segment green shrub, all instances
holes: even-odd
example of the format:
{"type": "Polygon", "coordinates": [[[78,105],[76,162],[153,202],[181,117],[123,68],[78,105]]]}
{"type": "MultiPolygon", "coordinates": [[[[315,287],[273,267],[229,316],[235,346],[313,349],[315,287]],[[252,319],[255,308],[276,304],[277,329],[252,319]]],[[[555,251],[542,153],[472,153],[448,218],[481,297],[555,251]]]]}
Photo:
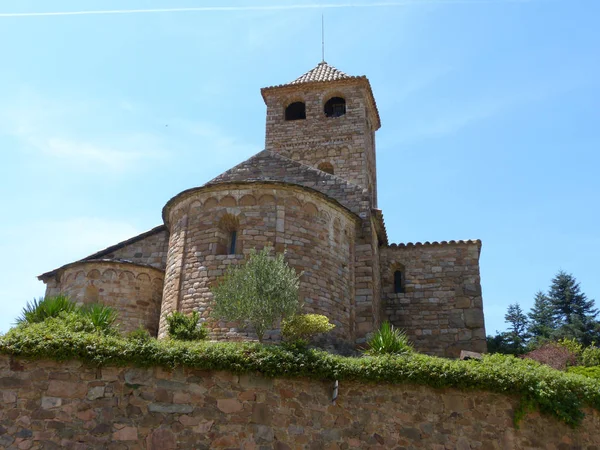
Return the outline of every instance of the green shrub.
{"type": "Polygon", "coordinates": [[[600,366],[600,348],[592,345],[592,346],[586,348],[582,353],[581,358],[581,362],[584,366],[589,367],[600,366]]]}
{"type": "Polygon", "coordinates": [[[259,252],[251,251],[247,263],[237,266],[229,266],[224,276],[212,290],[214,297],[213,315],[216,319],[237,322],[243,327],[249,325],[253,328],[260,342],[268,329],[274,328],[277,321],[295,314],[299,307],[298,291],[299,285],[299,276],[284,260],[283,254],[279,253],[274,257],[269,256],[271,248],[265,248],[259,252]]]}
{"type": "Polygon", "coordinates": [[[14,328],[0,338],[0,353],[21,357],[63,360],[78,359],[96,366],[112,365],[176,367],[180,366],[213,371],[225,370],[237,373],[259,372],[268,377],[304,377],[320,380],[341,380],[380,383],[405,383],[425,385],[435,388],[475,389],[520,396],[522,406],[517,409],[516,420],[522,416],[522,412],[534,407],[546,414],[552,415],[570,425],[578,425],[583,417],[582,407],[587,405],[600,411],[600,380],[557,371],[534,361],[503,355],[484,355],[481,361],[458,361],[412,353],[354,358],[333,355],[320,350],[308,349],[293,352],[279,346],[265,346],[255,343],[213,343],[204,341],[186,342],[174,340],[130,340],[117,336],[108,336],[97,333],[74,332],[59,319],[52,318],[47,321],[14,328]]]}
{"type": "Polygon", "coordinates": [[[190,315],[186,315],[180,312],[174,312],[166,317],[168,328],[168,334],[171,339],[186,341],[204,340],[207,336],[207,330],[199,322],[199,312],[195,311],[190,315]]]}
{"type": "Polygon", "coordinates": [[[60,295],[58,296],[48,297],[37,299],[39,300],[34,299],[32,303],[28,302],[23,309],[21,314],[17,319],[17,324],[30,323],[38,323],[42,322],[48,318],[57,317],[63,312],[68,313],[75,311],[77,308],[74,302],[70,301],[67,296],[60,295]]]}
{"type": "Polygon", "coordinates": [[[118,316],[117,312],[111,307],[100,304],[88,304],[90,305],[85,305],[79,310],[82,316],[90,321],[97,331],[107,334],[117,333],[117,329],[115,322],[118,316]]]}
{"type": "Polygon", "coordinates": [[[573,338],[565,338],[560,339],[557,343],[558,345],[567,348],[571,352],[578,358],[580,357],[583,351],[583,345],[573,338]]]}
{"type": "Polygon", "coordinates": [[[335,325],[330,323],[328,318],[326,316],[317,314],[296,314],[288,318],[283,319],[281,323],[281,332],[284,339],[289,342],[295,342],[306,345],[312,336],[329,332],[335,328],[335,325]]]}
{"type": "Polygon", "coordinates": [[[600,380],[600,366],[585,367],[579,366],[575,366],[567,369],[568,372],[600,380]]]}
{"type": "Polygon", "coordinates": [[[396,354],[401,354],[413,352],[414,350],[404,331],[395,328],[387,321],[382,323],[381,327],[377,330],[367,342],[368,347],[365,353],[371,355],[396,354]]]}
{"type": "Polygon", "coordinates": [[[147,341],[152,339],[152,337],[147,329],[143,328],[144,327],[140,327],[132,331],[127,334],[127,339],[132,340],[147,341]]]}

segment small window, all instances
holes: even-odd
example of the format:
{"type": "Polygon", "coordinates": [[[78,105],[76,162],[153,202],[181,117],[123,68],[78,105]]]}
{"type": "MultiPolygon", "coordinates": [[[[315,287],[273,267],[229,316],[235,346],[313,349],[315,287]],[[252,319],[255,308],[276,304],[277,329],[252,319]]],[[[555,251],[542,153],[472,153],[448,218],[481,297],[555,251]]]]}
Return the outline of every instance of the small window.
{"type": "Polygon", "coordinates": [[[338,97],[333,97],[326,102],[324,108],[325,115],[328,117],[340,117],[346,113],[346,103],[344,98],[338,97]]]}
{"type": "Polygon", "coordinates": [[[237,230],[234,230],[230,232],[228,250],[230,255],[236,254],[237,234],[237,230]]]}
{"type": "Polygon", "coordinates": [[[322,171],[333,175],[334,173],[334,169],[332,164],[327,162],[324,162],[318,165],[318,169],[322,171]]]}
{"type": "Polygon", "coordinates": [[[394,293],[403,293],[405,292],[404,287],[404,274],[401,270],[396,270],[394,273],[394,293]]]}
{"type": "Polygon", "coordinates": [[[218,230],[216,234],[217,239],[216,246],[216,255],[233,255],[241,252],[241,248],[238,236],[240,228],[239,219],[231,214],[227,213],[220,219],[218,226],[218,230]]]}
{"type": "Polygon", "coordinates": [[[287,106],[285,110],[285,121],[299,120],[306,119],[306,110],[304,102],[294,102],[287,106]]]}

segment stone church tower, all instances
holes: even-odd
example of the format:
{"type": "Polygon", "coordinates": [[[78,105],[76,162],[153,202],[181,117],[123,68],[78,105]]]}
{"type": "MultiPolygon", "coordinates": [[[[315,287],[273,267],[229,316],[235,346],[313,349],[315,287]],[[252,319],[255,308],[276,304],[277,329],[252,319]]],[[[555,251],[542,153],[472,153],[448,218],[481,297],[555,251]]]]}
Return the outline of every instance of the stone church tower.
{"type": "MultiPolygon", "coordinates": [[[[288,84],[264,88],[260,91],[267,106],[265,150],[199,187],[190,189],[173,197],[163,209],[164,225],[39,277],[47,284],[47,295],[66,293],[80,303],[101,302],[118,308],[124,331],[143,326],[159,337],[166,336],[166,317],[174,311],[199,311],[210,331],[211,339],[247,339],[253,337],[234,323],[216,322],[210,318],[212,303],[211,287],[231,264],[241,264],[250,250],[270,246],[286,255],[287,262],[301,273],[300,295],[304,311],[327,315],[337,328],[322,342],[341,350],[361,345],[384,319],[406,330],[418,351],[445,356],[457,356],[461,350],[485,351],[485,335],[479,271],[480,240],[389,245],[382,212],[377,205],[375,133],[380,127],[380,120],[370,83],[365,76],[350,76],[324,62],[288,84]]],[[[268,337],[279,339],[278,330],[273,330],[268,337]]]]}

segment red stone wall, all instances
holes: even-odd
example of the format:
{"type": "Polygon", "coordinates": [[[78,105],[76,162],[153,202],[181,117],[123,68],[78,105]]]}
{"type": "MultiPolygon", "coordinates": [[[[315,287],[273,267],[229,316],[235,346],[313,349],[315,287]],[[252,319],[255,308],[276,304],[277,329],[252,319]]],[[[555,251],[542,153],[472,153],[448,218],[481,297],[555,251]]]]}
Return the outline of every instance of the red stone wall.
{"type": "Polygon", "coordinates": [[[420,386],[340,382],[336,405],[331,402],[333,383],[301,379],[269,379],[257,376],[183,369],[172,372],[157,368],[137,369],[126,367],[87,367],[78,362],[30,361],[0,355],[0,449],[98,449],[105,448],[129,450],[212,449],[400,449],[565,450],[572,449],[597,450],[600,439],[600,413],[589,409],[581,426],[575,430],[552,418],[533,413],[525,417],[518,430],[514,428],[512,418],[518,402],[515,398],[478,391],[441,390],[420,386]]]}
{"type": "Polygon", "coordinates": [[[157,335],[163,284],[164,272],[156,268],[129,263],[109,261],[90,261],[71,264],[59,272],[56,279],[48,280],[46,295],[53,296],[61,293],[66,295],[80,305],[84,304],[99,303],[112,307],[118,312],[118,323],[122,332],[126,333],[141,327],[146,328],[153,336],[157,335]]]}
{"type": "Polygon", "coordinates": [[[266,138],[265,148],[279,153],[293,160],[315,167],[324,162],[332,163],[336,175],[354,184],[367,188],[376,206],[376,177],[374,140],[375,122],[374,110],[369,101],[370,95],[363,80],[346,80],[326,84],[289,86],[284,89],[264,92],[267,105],[266,138]],[[325,102],[335,96],[346,99],[346,114],[339,117],[325,117],[324,110],[325,102]],[[285,107],[295,101],[303,101],[306,105],[306,120],[285,121],[285,107]]]}
{"type": "MultiPolygon", "coordinates": [[[[163,317],[176,310],[187,312],[198,310],[205,320],[210,317],[212,297],[210,287],[224,272],[228,265],[241,263],[251,249],[260,249],[268,245],[285,254],[289,264],[302,274],[300,292],[305,312],[325,314],[337,325],[330,338],[336,337],[342,342],[352,342],[354,325],[351,320],[354,297],[353,249],[358,218],[347,211],[316,194],[297,187],[260,185],[240,187],[224,185],[197,192],[174,205],[170,211],[171,237],[163,298],[161,337],[167,328],[163,317]],[[235,255],[223,254],[226,247],[222,243],[226,233],[219,227],[227,214],[239,222],[235,255]]],[[[241,338],[249,335],[238,330],[236,324],[209,322],[213,338],[241,338]]],[[[276,332],[268,337],[278,338],[276,332]]]]}
{"type": "Polygon", "coordinates": [[[482,352],[487,350],[479,267],[480,243],[395,246],[381,249],[380,258],[381,263],[383,316],[394,325],[405,330],[418,351],[439,356],[458,357],[461,349],[482,352]],[[398,267],[405,271],[405,293],[394,293],[393,273],[398,267]]]}

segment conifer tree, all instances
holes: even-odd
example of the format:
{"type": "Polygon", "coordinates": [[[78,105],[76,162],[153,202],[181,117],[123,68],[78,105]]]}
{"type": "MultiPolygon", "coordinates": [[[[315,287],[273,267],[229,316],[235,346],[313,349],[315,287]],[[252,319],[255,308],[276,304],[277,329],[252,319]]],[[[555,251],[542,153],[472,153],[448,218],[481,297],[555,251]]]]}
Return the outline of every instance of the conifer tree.
{"type": "Polygon", "coordinates": [[[560,270],[553,279],[548,295],[557,327],[556,331],[553,333],[553,337],[562,338],[564,337],[576,339],[585,345],[589,345],[592,341],[597,340],[600,335],[600,325],[596,319],[598,314],[598,310],[594,308],[594,300],[588,300],[586,295],[582,292],[579,284],[573,275],[560,270]]]}
{"type": "Polygon", "coordinates": [[[594,300],[588,300],[586,295],[581,291],[580,286],[573,275],[567,273],[561,270],[552,280],[552,283],[548,294],[554,313],[555,320],[561,324],[570,324],[576,316],[581,320],[585,318],[594,320],[599,312],[594,307],[594,300]]]}
{"type": "Polygon", "coordinates": [[[509,330],[506,335],[508,344],[513,350],[515,354],[523,353],[528,337],[527,331],[528,325],[528,321],[527,317],[518,303],[510,304],[505,315],[505,320],[509,325],[509,330]]]}
{"type": "Polygon", "coordinates": [[[547,339],[549,339],[556,326],[554,318],[554,311],[550,300],[546,294],[539,290],[535,295],[534,304],[528,315],[529,322],[528,331],[531,337],[532,338],[537,341],[547,339]]]}

